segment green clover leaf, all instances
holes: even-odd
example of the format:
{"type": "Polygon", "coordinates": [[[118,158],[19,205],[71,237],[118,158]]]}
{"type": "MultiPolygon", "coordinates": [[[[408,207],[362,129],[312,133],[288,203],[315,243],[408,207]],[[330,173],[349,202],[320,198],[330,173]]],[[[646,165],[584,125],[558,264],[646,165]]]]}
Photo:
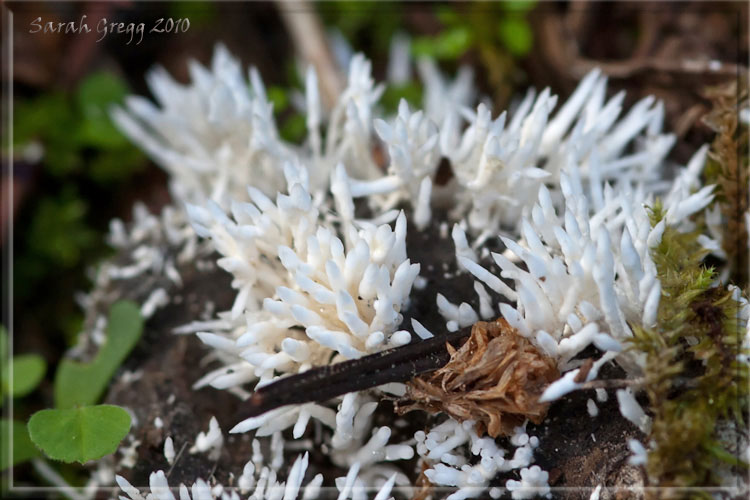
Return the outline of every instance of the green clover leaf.
{"type": "Polygon", "coordinates": [[[130,415],[122,408],[110,405],[98,405],[79,408],[61,410],[57,409],[42,410],[34,414],[28,422],[28,429],[31,440],[37,446],[50,458],[69,463],[73,461],[83,463],[100,458],[115,451],[121,440],[129,433],[131,422],[130,415]]]}

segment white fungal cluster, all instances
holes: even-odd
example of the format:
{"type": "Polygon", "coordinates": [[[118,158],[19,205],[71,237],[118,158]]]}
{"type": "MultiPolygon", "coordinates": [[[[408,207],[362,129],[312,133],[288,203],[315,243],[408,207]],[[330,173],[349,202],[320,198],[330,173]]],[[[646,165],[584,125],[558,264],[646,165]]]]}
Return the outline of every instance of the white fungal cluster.
{"type": "MultiPolygon", "coordinates": [[[[508,250],[502,254],[493,253],[492,257],[501,270],[500,277],[494,275],[470,258],[457,252],[460,264],[491,289],[515,302],[515,306],[503,303],[499,304],[499,313],[523,335],[533,340],[547,354],[557,359],[561,370],[570,369],[573,357],[592,344],[607,354],[589,374],[589,380],[595,377],[601,363],[613,358],[621,351],[621,341],[633,336],[629,324],[651,327],[655,324],[661,291],[649,250],[659,244],[666,224],[677,226],[689,216],[705,208],[712,199],[712,185],[691,195],[687,190],[670,192],[665,200],[666,218],[652,229],[646,207],[654,202],[642,183],[631,184],[626,180],[614,185],[588,182],[588,195],[577,165],[571,164],[560,173],[560,188],[564,202],[564,210],[555,210],[551,190],[544,186],[539,187],[537,201],[531,208],[529,215],[521,218],[519,239],[500,237],[508,250]],[[499,277],[514,281],[515,288],[510,287],[499,277]]],[[[641,363],[636,353],[617,358],[624,367],[637,372],[641,363]]],[[[692,159],[687,170],[694,171],[696,165],[703,165],[706,152],[704,147],[692,159]]],[[[552,385],[545,399],[553,392],[560,397],[559,385],[552,385]]]]}
{"type": "Polygon", "coordinates": [[[421,111],[411,112],[406,101],[402,100],[399,105],[398,114],[392,125],[381,119],[375,120],[375,128],[382,141],[387,144],[390,161],[388,168],[389,177],[384,179],[390,179],[401,188],[390,194],[389,199],[382,208],[388,208],[403,200],[413,200],[415,225],[422,230],[428,224],[431,217],[431,200],[433,181],[440,159],[438,127],[421,111]]]}
{"type": "MultiPolygon", "coordinates": [[[[307,171],[287,164],[288,195],[279,193],[275,204],[258,190],[250,188],[251,203],[232,203],[232,219],[214,203],[207,209],[189,205],[188,210],[198,235],[211,238],[221,256],[217,264],[234,275],[233,287],[240,289],[230,315],[234,319],[245,314],[245,328],[230,347],[253,368],[254,374],[263,383],[270,381],[276,372],[295,372],[341,360],[357,358],[367,353],[408,343],[412,337],[407,331],[396,331],[401,321],[401,311],[408,299],[411,287],[419,271],[419,265],[410,263],[406,256],[406,220],[403,212],[398,215],[395,226],[343,220],[343,242],[332,223],[321,220],[309,191],[307,171]]],[[[349,184],[344,179],[334,181],[332,188],[339,205],[348,204],[353,213],[351,197],[344,196],[349,184]]],[[[219,348],[227,344],[226,338],[207,333],[200,333],[204,342],[219,348]]]]}
{"type": "Polygon", "coordinates": [[[411,459],[415,452],[410,444],[389,444],[392,430],[388,425],[373,429],[372,417],[378,403],[371,398],[359,393],[350,393],[343,397],[338,413],[324,406],[313,403],[273,410],[258,417],[247,419],[237,424],[230,432],[235,433],[256,429],[255,435],[261,437],[271,435],[280,436],[279,432],[291,426],[293,427],[292,435],[296,439],[302,437],[311,417],[333,430],[328,455],[333,464],[343,468],[358,467],[359,482],[365,485],[379,484],[391,477],[399,486],[407,486],[411,484],[406,476],[396,468],[389,466],[388,462],[411,459]]]}
{"type": "Polygon", "coordinates": [[[657,182],[660,174],[656,167],[661,163],[674,140],[674,136],[661,134],[663,106],[650,97],[638,102],[625,117],[618,121],[624,97],[622,92],[605,101],[606,79],[597,69],[587,75],[564,105],[553,115],[557,100],[547,88],[538,95],[530,91],[512,115],[503,113],[493,120],[489,109],[481,103],[475,112],[466,110],[463,114],[469,125],[461,134],[461,123],[446,123],[441,131],[442,153],[449,158],[458,183],[462,186],[457,195],[456,218],[466,213],[469,226],[474,232],[495,235],[500,227],[514,228],[520,216],[526,213],[542,184],[555,185],[560,182],[562,172],[576,166],[584,179],[590,179],[595,186],[603,181],[628,179],[645,183],[657,182]],[[630,144],[632,151],[622,154],[630,144]]]}
{"type": "Polygon", "coordinates": [[[507,489],[512,492],[512,499],[521,499],[534,498],[538,496],[545,496],[550,494],[550,488],[548,484],[549,474],[538,466],[522,469],[520,473],[521,481],[509,480],[506,484],[507,489]]]}
{"type": "Polygon", "coordinates": [[[176,200],[200,202],[210,199],[222,201],[234,190],[243,189],[250,184],[272,193],[284,187],[278,172],[278,162],[291,158],[291,152],[278,138],[271,105],[267,99],[264,86],[256,70],[251,70],[249,74],[250,86],[244,75],[240,63],[221,45],[217,45],[211,67],[207,68],[194,61],[189,62],[190,85],[180,85],[162,68],[156,68],[148,76],[149,87],[159,106],[140,96],[129,96],[125,102],[127,111],[117,108],[113,110],[112,116],[118,127],[170,174],[170,186],[176,200]]]}
{"type": "MultiPolygon", "coordinates": [[[[556,110],[557,98],[548,91],[528,93],[513,112],[494,117],[486,104],[471,109],[475,95],[469,70],[463,69],[452,83],[445,80],[431,61],[418,62],[424,85],[424,110],[413,110],[402,100],[395,117],[383,116],[377,102],[385,87],[374,82],[369,61],[359,54],[350,59],[347,87],[329,112],[322,107],[313,70],[306,74],[302,109],[306,112],[307,137],[301,146],[280,139],[261,78],[253,69],[245,79],[239,63],[219,45],[210,68],[190,63],[191,84],[179,85],[159,68],[148,79],[159,106],[134,96],[112,114],[119,127],[171,174],[170,184],[175,200],[187,209],[166,212],[169,241],[184,242],[185,255],[195,254],[197,240],[185,222],[219,255],[216,264],[230,273],[237,293],[231,310],[177,329],[181,333],[195,332],[224,365],[196,382],[247,397],[246,384],[263,385],[285,375],[403,345],[433,336],[415,317],[409,326],[401,323],[421,267],[406,255],[407,219],[419,230],[438,223],[448,236],[448,221],[433,221],[433,212],[449,210],[459,270],[477,278],[459,305],[438,294],[434,298],[450,332],[499,314],[547,355],[557,360],[563,375],[542,397],[549,402],[580,386],[578,354],[592,344],[604,353],[585,378],[593,380],[603,364],[614,359],[633,375],[643,364],[637,353],[621,353],[623,341],[632,335],[630,325],[653,326],[662,289],[649,250],[658,244],[667,224],[684,232],[694,229],[689,217],[703,211],[716,227],[718,214],[707,210],[713,187],[699,185],[707,148],[700,149],[672,184],[663,181],[662,165],[675,137],[662,132],[663,106],[652,98],[643,99],[621,118],[624,94],[606,98],[606,77],[596,70],[585,77],[568,101],[556,110]],[[500,235],[507,251],[491,255],[500,275],[487,268],[485,242],[500,235]],[[652,229],[646,206],[662,195],[667,217],[652,229]],[[453,174],[445,185],[436,185],[440,160],[447,160],[453,174]],[[508,300],[495,308],[488,289],[508,300]],[[476,293],[479,311],[468,304],[476,293]],[[374,152],[388,152],[383,163],[374,152]]],[[[284,484],[276,477],[283,461],[283,431],[291,428],[291,439],[302,439],[312,418],[325,434],[324,453],[332,464],[350,472],[335,482],[342,498],[366,498],[367,487],[382,487],[375,498],[386,499],[394,485],[411,486],[411,480],[392,463],[418,456],[432,485],[455,488],[451,500],[480,496],[499,473],[518,469],[521,478],[504,484],[514,499],[549,494],[548,473],[533,464],[533,449],[541,444],[521,427],[509,440],[513,453],[474,431],[474,422],[449,419],[403,443],[390,443],[394,428],[384,425],[372,428],[377,401],[371,394],[355,393],[339,398],[337,410],[322,402],[280,408],[238,423],[230,432],[255,431],[254,454],[239,478],[239,491],[255,498],[298,498],[309,455],[297,457],[284,484]],[[263,466],[259,446],[269,435],[276,459],[263,466]]],[[[650,424],[630,392],[617,393],[622,413],[644,429],[650,424]]],[[[134,267],[114,272],[135,276],[155,266],[170,267],[136,248],[134,267]]],[[[198,480],[192,488],[193,498],[235,498],[236,494],[198,480]]],[[[221,447],[214,424],[194,450],[215,450],[221,447]]],[[[113,225],[113,243],[129,249],[139,240],[113,225]]],[[[152,474],[151,493],[156,498],[167,484],[163,472],[152,474]]],[[[323,482],[320,474],[307,485],[303,498],[315,498],[323,482]]],[[[718,229],[700,240],[719,256],[718,229]]],[[[117,483],[134,500],[144,498],[121,477],[117,483]]],[[[641,464],[646,452],[631,442],[641,464]]],[[[180,486],[180,500],[190,499],[188,488],[180,486]]],[[[591,399],[587,410],[593,417],[599,410],[591,399]]]]}
{"type": "MultiPolygon", "coordinates": [[[[429,432],[418,431],[415,435],[417,452],[430,466],[425,472],[425,476],[435,485],[458,487],[457,491],[448,496],[445,500],[460,500],[479,496],[498,473],[527,467],[533,460],[533,449],[539,445],[538,438],[529,436],[523,428],[517,428],[509,443],[517,447],[512,457],[505,457],[507,451],[499,446],[495,440],[487,436],[480,437],[474,429],[474,422],[470,420],[459,423],[451,418],[432,428],[429,432]]],[[[513,480],[509,480],[505,487],[519,489],[513,480]]]]}
{"type": "MultiPolygon", "coordinates": [[[[632,336],[630,324],[647,328],[655,326],[662,289],[649,251],[659,244],[667,224],[685,231],[694,229],[688,217],[703,210],[711,202],[713,186],[706,186],[694,192],[708,150],[704,147],[697,152],[664,198],[665,219],[652,228],[646,207],[652,205],[654,199],[643,180],[629,174],[613,183],[603,182],[602,163],[589,159],[587,181],[576,163],[569,161],[559,174],[559,185],[564,207],[556,210],[553,191],[543,185],[538,188],[537,201],[521,219],[518,239],[500,236],[507,249],[503,254],[493,253],[492,257],[501,271],[499,276],[490,273],[462,249],[466,246],[456,244],[456,254],[461,266],[494,291],[512,300],[514,305],[499,303],[499,313],[523,335],[533,340],[540,349],[557,360],[560,370],[570,370],[546,389],[540,401],[552,401],[581,386],[576,380],[579,373],[575,356],[592,344],[604,353],[587,373],[585,382],[595,379],[602,365],[613,359],[635,376],[639,373],[645,361],[640,353],[633,351],[622,353],[622,342],[632,336]],[[512,280],[515,286],[511,289],[500,277],[512,280]]],[[[641,430],[647,432],[649,425],[643,411],[629,392],[621,391],[617,394],[623,416],[634,421],[641,430]]],[[[716,248],[716,243],[706,237],[702,242],[707,249],[716,248]]]]}
{"type": "Polygon", "coordinates": [[[414,455],[414,448],[409,444],[389,444],[392,432],[389,426],[373,428],[372,417],[378,403],[370,397],[357,393],[351,393],[344,396],[339,410],[336,415],[336,428],[331,440],[331,461],[338,466],[345,468],[358,464],[362,471],[359,478],[366,484],[378,484],[391,477],[400,486],[407,486],[411,484],[408,478],[397,469],[388,465],[389,462],[411,459],[414,455]]]}
{"type": "MultiPolygon", "coordinates": [[[[323,475],[318,473],[303,486],[304,481],[309,462],[309,453],[298,455],[290,468],[285,472],[284,443],[279,434],[275,434],[271,442],[271,462],[266,464],[259,440],[255,439],[252,444],[253,452],[251,459],[244,466],[242,472],[236,480],[236,485],[228,486],[215,482],[211,484],[199,478],[189,488],[181,483],[178,488],[170,487],[165,473],[161,470],[152,473],[149,478],[148,492],[145,494],[121,476],[116,476],[115,480],[120,488],[128,497],[120,496],[121,499],[140,500],[176,500],[173,490],[177,489],[179,500],[240,500],[240,498],[251,500],[312,500],[319,497],[323,483],[323,475]],[[285,479],[280,478],[281,473],[286,473],[285,479]]],[[[339,492],[338,498],[342,500],[366,498],[366,491],[375,491],[375,500],[385,500],[389,498],[396,479],[396,473],[372,488],[372,483],[366,484],[359,475],[360,464],[355,462],[344,477],[336,478],[336,487],[339,492]]]]}

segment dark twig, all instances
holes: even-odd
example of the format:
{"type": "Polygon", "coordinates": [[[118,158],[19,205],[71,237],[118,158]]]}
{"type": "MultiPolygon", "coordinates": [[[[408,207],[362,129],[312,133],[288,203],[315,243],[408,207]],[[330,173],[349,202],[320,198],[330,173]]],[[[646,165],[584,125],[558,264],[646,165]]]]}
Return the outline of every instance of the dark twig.
{"type": "Polygon", "coordinates": [[[457,331],[357,359],[311,369],[299,374],[286,377],[256,390],[239,413],[242,419],[253,417],[282,406],[318,401],[322,402],[343,394],[367,389],[394,382],[405,382],[420,374],[431,372],[445,365],[451,357],[445,343],[460,343],[471,334],[471,326],[457,331]]]}
{"type": "MultiPolygon", "coordinates": [[[[631,379],[615,379],[593,380],[582,384],[575,390],[592,390],[601,388],[604,389],[627,388],[640,388],[646,385],[646,379],[642,377],[631,379]]],[[[673,388],[684,390],[698,388],[698,381],[694,379],[681,377],[676,377],[671,381],[673,388]]]]}
{"type": "MultiPolygon", "coordinates": [[[[589,59],[583,56],[573,33],[569,32],[561,18],[550,13],[542,13],[539,30],[539,40],[546,62],[552,65],[558,74],[576,80],[581,78],[592,69],[599,68],[609,77],[622,79],[631,78],[654,72],[669,74],[679,78],[694,75],[734,78],[739,74],[747,74],[747,66],[728,62],[686,58],[673,58],[649,55],[649,47],[655,43],[648,31],[659,29],[658,21],[645,16],[650,22],[643,25],[644,37],[635,53],[627,59],[618,61],[608,61],[589,59]],[[654,23],[655,27],[649,23],[654,23]]],[[[572,23],[575,30],[580,21],[574,18],[572,23]]]]}

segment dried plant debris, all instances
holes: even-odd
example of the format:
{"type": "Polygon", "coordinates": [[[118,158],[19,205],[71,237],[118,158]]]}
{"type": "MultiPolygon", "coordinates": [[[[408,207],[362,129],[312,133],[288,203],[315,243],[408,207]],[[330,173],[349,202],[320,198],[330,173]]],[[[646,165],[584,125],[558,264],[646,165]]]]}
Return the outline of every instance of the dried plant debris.
{"type": "Polygon", "coordinates": [[[407,395],[398,407],[398,412],[402,414],[415,409],[422,409],[433,412],[442,411],[460,421],[473,420],[477,422],[477,433],[481,435],[485,430],[490,436],[509,435],[527,419],[539,424],[546,414],[548,405],[537,401],[547,385],[560,377],[554,360],[541,352],[502,318],[493,322],[478,322],[473,326],[470,338],[458,349],[447,345],[451,358],[446,365],[430,375],[415,378],[407,384],[407,395]]]}
{"type": "Polygon", "coordinates": [[[711,146],[705,173],[708,182],[717,184],[716,201],[722,218],[713,221],[721,235],[722,249],[726,255],[731,280],[740,287],[746,287],[748,276],[748,238],[747,215],[749,206],[750,162],[748,155],[748,123],[740,119],[741,113],[747,113],[750,105],[748,98],[748,82],[746,78],[740,80],[740,85],[735,81],[707,89],[705,95],[714,102],[712,111],[704,117],[704,122],[717,134],[711,146]]]}

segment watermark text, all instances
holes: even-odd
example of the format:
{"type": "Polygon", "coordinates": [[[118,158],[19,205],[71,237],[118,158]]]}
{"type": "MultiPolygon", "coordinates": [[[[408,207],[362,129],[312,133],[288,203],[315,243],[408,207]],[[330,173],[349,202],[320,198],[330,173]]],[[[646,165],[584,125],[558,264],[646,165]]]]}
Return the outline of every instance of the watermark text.
{"type": "Polygon", "coordinates": [[[174,34],[187,32],[190,27],[190,21],[186,18],[177,19],[167,18],[160,18],[151,23],[120,22],[112,21],[106,18],[102,18],[94,22],[87,19],[88,15],[83,14],[79,21],[58,22],[46,21],[40,16],[33,20],[29,25],[29,34],[48,34],[52,33],[76,35],[95,33],[98,35],[96,42],[100,42],[109,36],[123,36],[127,38],[126,46],[134,42],[138,46],[143,40],[145,34],[174,34]]]}

